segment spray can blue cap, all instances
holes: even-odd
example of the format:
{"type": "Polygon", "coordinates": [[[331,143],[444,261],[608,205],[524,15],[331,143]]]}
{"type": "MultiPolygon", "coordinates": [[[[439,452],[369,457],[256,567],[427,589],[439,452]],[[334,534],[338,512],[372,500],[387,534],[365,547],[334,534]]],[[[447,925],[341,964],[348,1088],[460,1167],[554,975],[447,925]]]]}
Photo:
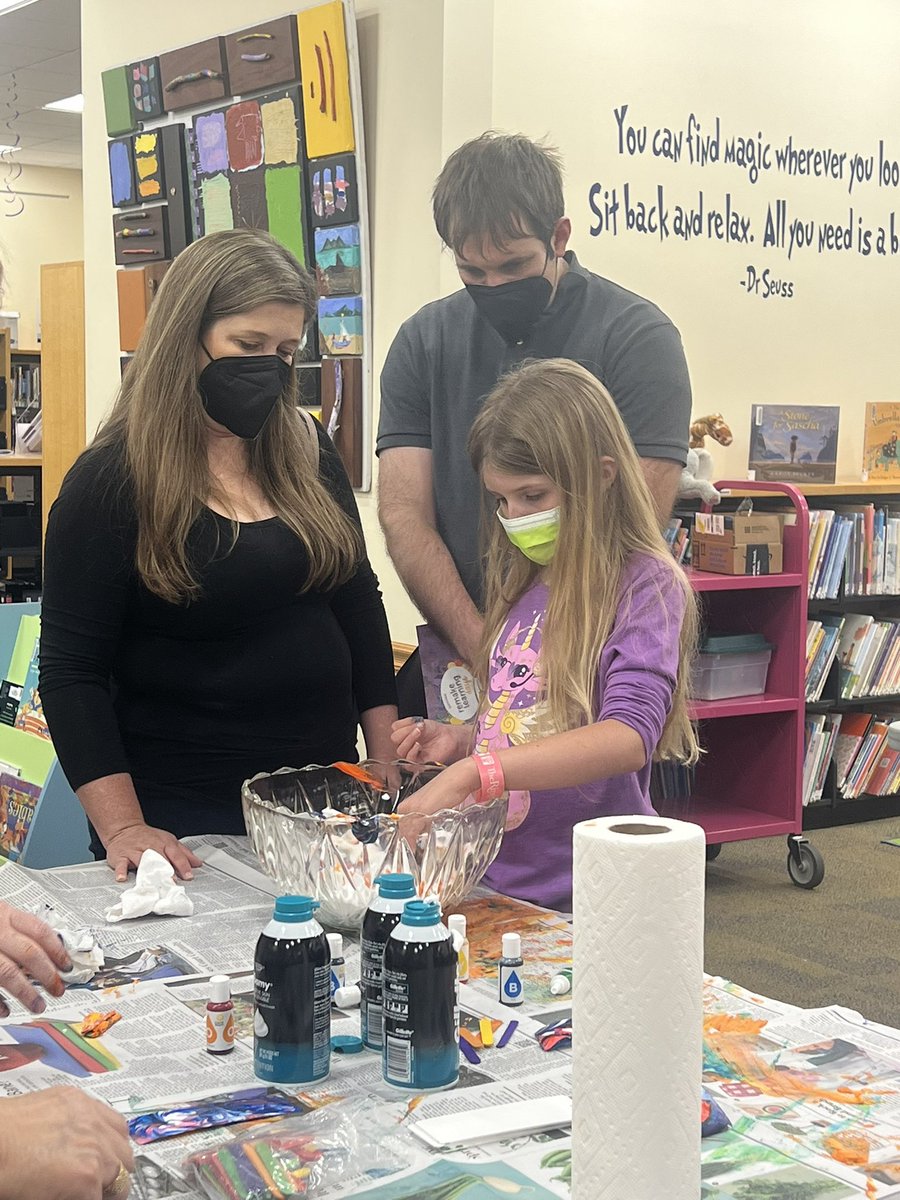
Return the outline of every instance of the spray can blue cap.
{"type": "Polygon", "coordinates": [[[276,898],[274,913],[276,919],[290,923],[298,923],[307,921],[312,919],[314,911],[320,907],[319,902],[308,896],[294,895],[287,895],[276,898]]]}

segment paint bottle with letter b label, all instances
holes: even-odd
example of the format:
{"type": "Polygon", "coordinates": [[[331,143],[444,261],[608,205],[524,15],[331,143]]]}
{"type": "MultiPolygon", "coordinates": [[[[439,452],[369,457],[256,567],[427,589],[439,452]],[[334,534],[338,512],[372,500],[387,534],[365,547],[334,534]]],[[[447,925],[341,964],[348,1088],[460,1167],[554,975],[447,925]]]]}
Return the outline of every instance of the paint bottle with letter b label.
{"type": "Polygon", "coordinates": [[[383,1079],[397,1088],[419,1091],[441,1090],[455,1086],[459,1077],[459,1051],[455,1012],[458,956],[449,930],[441,923],[440,908],[434,901],[413,900],[406,903],[401,919],[385,944],[383,965],[384,1041],[382,1053],[383,1079]]]}
{"type": "Polygon", "coordinates": [[[381,1051],[383,1018],[382,995],[382,964],[385,945],[392,931],[400,920],[405,904],[416,896],[415,881],[410,873],[383,874],[377,879],[378,893],[364,916],[361,934],[361,973],[360,1032],[364,1043],[369,1049],[381,1051]]]}
{"type": "Polygon", "coordinates": [[[521,936],[516,933],[504,933],[502,939],[502,956],[499,963],[499,999],[501,1003],[510,1006],[522,1005],[524,999],[524,989],[522,977],[523,960],[521,954],[521,936]]]}
{"type": "Polygon", "coordinates": [[[330,952],[325,933],[312,914],[319,903],[306,896],[282,896],[276,900],[273,918],[265,927],[257,943],[255,957],[254,1071],[257,1077],[268,1082],[291,1083],[309,1083],[325,1079],[330,1071],[331,1021],[330,952]]]}

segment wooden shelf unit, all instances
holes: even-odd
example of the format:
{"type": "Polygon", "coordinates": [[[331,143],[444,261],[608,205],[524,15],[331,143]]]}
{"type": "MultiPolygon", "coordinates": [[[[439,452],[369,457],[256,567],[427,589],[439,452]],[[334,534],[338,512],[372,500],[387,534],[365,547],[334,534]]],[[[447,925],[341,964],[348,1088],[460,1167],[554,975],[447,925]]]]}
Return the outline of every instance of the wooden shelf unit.
{"type": "Polygon", "coordinates": [[[85,350],[84,327],[84,271],[82,262],[60,263],[41,266],[42,345],[39,350],[11,348],[8,329],[0,329],[0,378],[6,379],[6,405],[2,415],[2,428],[8,448],[12,443],[12,420],[11,371],[15,360],[41,362],[42,451],[38,454],[16,453],[0,454],[0,481],[31,474],[35,482],[35,501],[41,508],[42,539],[45,531],[48,511],[58,493],[64,476],[85,445],[85,350]]]}

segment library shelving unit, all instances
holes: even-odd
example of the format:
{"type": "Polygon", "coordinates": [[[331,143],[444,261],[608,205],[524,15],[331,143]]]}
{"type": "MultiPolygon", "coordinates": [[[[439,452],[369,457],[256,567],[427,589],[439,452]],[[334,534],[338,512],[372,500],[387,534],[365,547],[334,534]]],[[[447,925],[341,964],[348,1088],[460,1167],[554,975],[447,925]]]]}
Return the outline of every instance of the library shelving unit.
{"type": "MultiPolygon", "coordinates": [[[[833,759],[827,770],[822,800],[810,803],[805,810],[805,824],[810,828],[857,822],[900,815],[900,796],[863,793],[858,797],[845,799],[838,788],[836,767],[833,759]]],[[[803,488],[813,507],[851,506],[870,502],[900,511],[900,479],[874,480],[864,483],[840,483],[803,488]]],[[[806,705],[806,712],[813,713],[868,711],[900,715],[900,694],[865,695],[848,699],[841,697],[841,680],[839,663],[833,662],[826,680],[820,700],[806,705]]],[[[809,617],[820,618],[827,614],[868,613],[879,619],[900,618],[900,594],[844,594],[843,587],[836,598],[809,598],[809,617]]]]}
{"type": "Polygon", "coordinates": [[[788,843],[787,869],[793,882],[800,887],[815,888],[824,876],[824,860],[803,835],[802,776],[804,737],[808,538],[808,509],[804,496],[788,484],[723,481],[715,484],[720,491],[779,495],[794,509],[793,523],[786,523],[783,532],[783,572],[764,576],[714,574],[688,568],[688,575],[700,601],[704,631],[711,634],[761,633],[773,647],[765,694],[717,700],[696,700],[690,705],[704,751],[694,773],[690,797],[665,804],[666,813],[700,824],[706,832],[708,860],[717,857],[724,843],[753,838],[787,836],[788,843]]]}
{"type": "MultiPolygon", "coordinates": [[[[0,377],[5,401],[0,428],[0,486],[18,476],[30,476],[34,482],[34,502],[41,516],[41,535],[34,540],[42,542],[49,508],[58,493],[64,476],[85,444],[85,412],[84,285],[83,262],[42,265],[41,272],[42,344],[40,349],[11,349],[8,329],[0,329],[0,377]],[[18,362],[41,363],[42,449],[40,453],[19,453],[13,447],[12,367],[18,362]]],[[[16,553],[34,562],[35,591],[40,585],[40,545],[36,545],[32,556],[23,550],[16,553]]],[[[14,578],[13,557],[7,554],[5,576],[14,578]]],[[[0,528],[0,547],[3,542],[3,532],[0,528]]]]}

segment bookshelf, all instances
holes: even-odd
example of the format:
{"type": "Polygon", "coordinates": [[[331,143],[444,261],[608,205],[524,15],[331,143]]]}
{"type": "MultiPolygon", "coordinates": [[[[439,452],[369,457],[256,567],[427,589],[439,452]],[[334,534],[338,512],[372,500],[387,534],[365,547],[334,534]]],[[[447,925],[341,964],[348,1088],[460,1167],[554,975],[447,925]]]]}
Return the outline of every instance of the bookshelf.
{"type": "MultiPolygon", "coordinates": [[[[894,658],[890,657],[891,645],[885,640],[880,658],[877,648],[868,665],[882,690],[850,695],[841,694],[847,675],[840,662],[841,634],[834,657],[821,677],[819,695],[812,687],[810,700],[803,706],[810,777],[806,782],[808,803],[803,810],[804,827],[812,829],[900,815],[900,789],[872,791],[852,785],[842,789],[840,776],[847,765],[847,753],[853,754],[848,764],[860,766],[863,785],[868,782],[887,746],[877,747],[884,724],[900,716],[900,628],[893,636],[894,658]],[[872,738],[867,770],[865,755],[856,762],[855,754],[864,750],[862,739],[840,750],[840,768],[833,757],[841,729],[858,730],[860,713],[883,719],[879,726],[871,726],[872,738]]],[[[869,616],[886,627],[900,622],[900,574],[882,582],[892,590],[870,594],[853,590],[854,573],[859,586],[859,560],[854,558],[851,541],[845,555],[837,558],[838,569],[829,588],[816,588],[808,598],[808,619],[833,627],[855,615],[869,616]]],[[[869,505],[900,517],[900,478],[797,486],[808,502],[812,519],[821,510],[846,516],[869,505]]],[[[758,491],[755,487],[752,496],[766,499],[767,507],[784,507],[784,497],[775,490],[758,491]]],[[[749,492],[750,485],[740,481],[728,486],[726,503],[736,502],[749,492]]],[[[872,555],[870,529],[863,555],[872,555]]],[[[884,775],[875,777],[875,783],[884,788],[884,775]]],[[[823,581],[813,573],[813,585],[823,581]]]]}
{"type": "MultiPolygon", "coordinates": [[[[39,594],[41,578],[41,551],[47,516],[67,471],[85,445],[85,415],[84,286],[83,263],[44,264],[41,269],[42,344],[39,349],[11,349],[8,329],[0,329],[0,399],[3,405],[0,423],[0,491],[10,500],[15,479],[25,476],[33,481],[32,513],[37,513],[32,537],[25,546],[18,532],[9,543],[2,524],[13,521],[12,511],[0,509],[0,549],[16,546],[15,552],[2,554],[4,599],[31,599],[39,594]],[[33,378],[38,385],[42,423],[42,447],[39,453],[24,453],[14,442],[13,380],[17,370],[32,370],[39,367],[39,375],[33,378]]],[[[16,510],[15,520],[24,520],[24,510],[16,510]]]]}
{"type": "Polygon", "coordinates": [[[807,613],[808,510],[805,498],[791,485],[717,483],[720,490],[737,488],[756,497],[774,495],[794,510],[794,520],[783,529],[783,572],[761,576],[715,574],[690,568],[686,571],[700,603],[704,628],[710,634],[760,633],[774,647],[763,694],[691,703],[704,753],[692,774],[689,796],[656,802],[661,812],[702,825],[707,835],[707,858],[716,858],[724,842],[784,835],[788,841],[787,870],[795,885],[814,889],[824,877],[824,861],[803,835],[802,776],[804,740],[806,619],[807,613]]]}

